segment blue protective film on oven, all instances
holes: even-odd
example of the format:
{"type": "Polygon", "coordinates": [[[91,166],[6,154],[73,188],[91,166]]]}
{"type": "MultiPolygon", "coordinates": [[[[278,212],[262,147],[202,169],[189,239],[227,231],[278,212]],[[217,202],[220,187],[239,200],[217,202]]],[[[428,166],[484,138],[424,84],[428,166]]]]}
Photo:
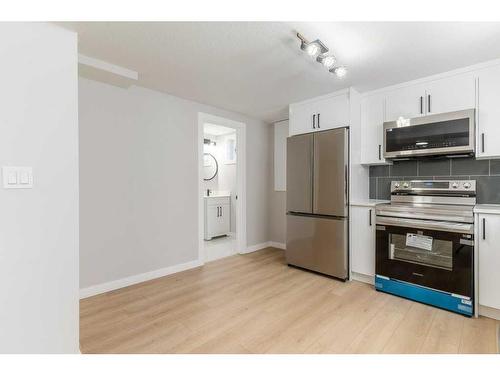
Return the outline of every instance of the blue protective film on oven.
{"type": "Polygon", "coordinates": [[[438,291],[413,284],[387,278],[376,275],[375,278],[375,286],[376,290],[385,292],[420,302],[438,307],[464,315],[469,316],[473,316],[473,301],[468,299],[464,299],[445,292],[438,291]]]}

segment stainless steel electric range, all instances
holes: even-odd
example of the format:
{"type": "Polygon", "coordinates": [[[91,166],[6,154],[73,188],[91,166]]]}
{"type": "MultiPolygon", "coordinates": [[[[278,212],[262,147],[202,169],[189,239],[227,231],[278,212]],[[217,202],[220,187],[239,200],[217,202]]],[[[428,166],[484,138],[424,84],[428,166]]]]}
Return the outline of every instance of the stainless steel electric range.
{"type": "Polygon", "coordinates": [[[397,295],[469,316],[474,315],[474,220],[473,209],[476,202],[476,185],[474,180],[431,180],[427,181],[391,181],[391,203],[377,206],[376,211],[376,270],[375,285],[377,290],[397,295]]]}

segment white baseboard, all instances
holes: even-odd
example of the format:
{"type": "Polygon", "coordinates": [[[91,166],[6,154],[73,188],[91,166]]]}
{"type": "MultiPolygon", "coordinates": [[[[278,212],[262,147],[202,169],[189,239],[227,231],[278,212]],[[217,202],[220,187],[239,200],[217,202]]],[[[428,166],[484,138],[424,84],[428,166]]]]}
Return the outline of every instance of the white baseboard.
{"type": "Polygon", "coordinates": [[[354,272],[351,272],[351,279],[369,284],[374,285],[374,276],[371,276],[358,273],[354,272]]]}
{"type": "Polygon", "coordinates": [[[189,262],[180,264],[132,276],[96,285],[80,289],[80,299],[86,298],[92,296],[129,286],[135,284],[147,281],[179,272],[198,267],[204,264],[199,260],[189,262]]]}
{"type": "Polygon", "coordinates": [[[286,248],[286,244],[284,243],[277,242],[271,241],[269,241],[269,246],[272,247],[285,250],[286,248]]]}
{"type": "Polygon", "coordinates": [[[245,251],[239,253],[244,254],[254,252],[265,248],[270,247],[269,242],[266,242],[254,245],[248,246],[247,247],[245,251]]]}
{"type": "Polygon", "coordinates": [[[493,308],[481,305],[479,305],[479,307],[478,312],[480,316],[483,316],[497,320],[500,320],[500,310],[493,308]]]}
{"type": "MultiPolygon", "coordinates": [[[[193,261],[160,269],[108,282],[80,289],[80,299],[89,297],[125,287],[175,273],[198,267],[203,265],[203,261],[198,260],[193,261]]],[[[268,247],[272,247],[281,249],[285,249],[285,244],[271,241],[249,246],[243,254],[257,251],[268,247]]]]}
{"type": "Polygon", "coordinates": [[[239,253],[244,254],[254,252],[268,247],[272,247],[276,248],[283,249],[285,248],[285,244],[271,241],[267,241],[259,244],[248,246],[246,250],[242,252],[239,253]]]}

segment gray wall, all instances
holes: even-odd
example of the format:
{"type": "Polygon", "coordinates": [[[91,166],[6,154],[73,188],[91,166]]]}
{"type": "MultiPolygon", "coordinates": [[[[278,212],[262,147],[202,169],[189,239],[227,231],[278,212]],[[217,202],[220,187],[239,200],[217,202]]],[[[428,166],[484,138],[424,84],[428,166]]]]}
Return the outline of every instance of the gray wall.
{"type": "Polygon", "coordinates": [[[0,88],[0,165],[33,167],[33,189],[0,189],[0,353],[79,353],[78,236],[78,165],[77,34],[52,25],[39,23],[0,23],[0,65],[2,73],[0,88]]]}
{"type": "Polygon", "coordinates": [[[275,242],[282,244],[286,243],[286,191],[274,191],[274,159],[273,155],[274,149],[274,126],[270,126],[270,132],[269,137],[271,141],[272,153],[270,161],[271,165],[270,169],[271,173],[269,190],[270,192],[269,209],[270,231],[270,236],[269,240],[275,242]]]}
{"type": "Polygon", "coordinates": [[[197,147],[198,115],[199,111],[247,123],[247,242],[249,246],[269,241],[268,210],[272,141],[269,137],[270,125],[241,115],[138,87],[124,89],[81,78],[79,86],[80,150],[81,249],[80,254],[81,270],[80,287],[87,287],[142,273],[196,260],[198,255],[198,170],[197,147]]]}
{"type": "Polygon", "coordinates": [[[286,192],[280,191],[276,191],[272,190],[271,193],[269,209],[270,209],[270,241],[276,242],[282,244],[286,244],[286,192]]]}
{"type": "Polygon", "coordinates": [[[476,160],[473,158],[457,158],[453,159],[420,160],[416,161],[400,161],[388,166],[370,166],[370,198],[385,199],[390,199],[390,184],[392,180],[428,179],[471,179],[476,180],[477,186],[477,203],[495,203],[500,204],[500,160],[476,160]]]}

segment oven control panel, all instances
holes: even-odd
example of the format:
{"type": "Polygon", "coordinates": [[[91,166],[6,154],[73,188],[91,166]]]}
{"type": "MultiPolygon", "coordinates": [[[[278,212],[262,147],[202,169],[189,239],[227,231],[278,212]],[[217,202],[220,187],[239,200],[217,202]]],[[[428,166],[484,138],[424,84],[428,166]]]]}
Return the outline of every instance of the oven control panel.
{"type": "Polygon", "coordinates": [[[391,181],[391,193],[401,191],[431,191],[454,192],[452,191],[475,192],[476,190],[476,180],[414,180],[410,181],[391,181]]]}

